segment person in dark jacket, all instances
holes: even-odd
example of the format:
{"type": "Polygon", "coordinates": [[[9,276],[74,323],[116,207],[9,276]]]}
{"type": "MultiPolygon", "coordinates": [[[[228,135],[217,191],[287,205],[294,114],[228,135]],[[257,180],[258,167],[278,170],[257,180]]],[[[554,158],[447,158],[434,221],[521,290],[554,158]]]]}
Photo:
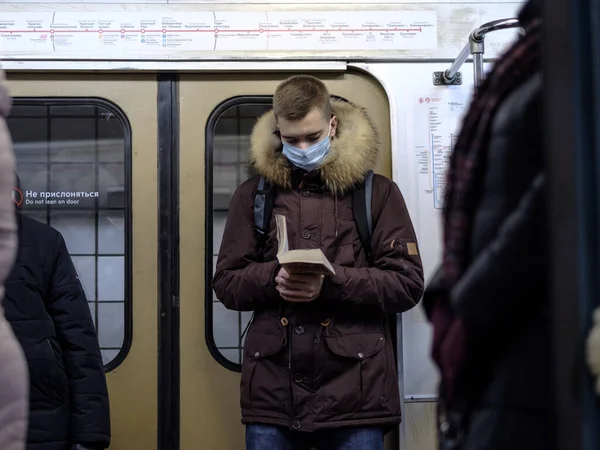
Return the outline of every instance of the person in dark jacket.
{"type": "MultiPolygon", "coordinates": [[[[6,285],[5,309],[7,318],[25,353],[30,373],[30,411],[27,450],[106,449],[110,442],[109,401],[102,359],[96,333],[84,291],[61,233],[49,226],[18,212],[18,250],[17,259],[6,285]]],[[[20,190],[15,190],[14,201],[19,206],[20,190]]]]}
{"type": "Polygon", "coordinates": [[[4,317],[3,300],[5,288],[5,281],[12,269],[16,254],[17,240],[15,212],[9,197],[9,193],[14,185],[14,170],[15,162],[10,134],[5,121],[9,114],[11,107],[11,99],[7,90],[4,72],[0,68],[0,450],[24,450],[27,426],[28,394],[28,375],[25,358],[21,348],[10,326],[4,317]]]}
{"type": "Polygon", "coordinates": [[[238,188],[231,201],[213,284],[217,296],[228,309],[254,311],[254,317],[245,340],[241,386],[242,421],[246,424],[247,450],[309,450],[311,445],[323,450],[382,450],[385,431],[400,423],[400,400],[393,344],[386,315],[411,310],[420,300],[423,288],[423,272],[414,230],[401,192],[393,181],[377,174],[372,179],[372,265],[362,245],[353,216],[352,193],[375,163],[379,149],[376,130],[363,109],[351,103],[331,100],[325,85],[313,76],[295,76],[281,83],[274,94],[274,109],[259,119],[253,131],[250,152],[253,165],[276,189],[272,219],[265,245],[261,248],[255,231],[253,207],[260,177],[253,177],[238,188]],[[321,249],[332,263],[336,275],[328,276],[289,273],[278,264],[275,213],[285,217],[290,249],[321,249]]]}
{"type": "Polygon", "coordinates": [[[546,183],[542,134],[542,78],[540,62],[541,23],[537,3],[529,1],[518,17],[526,32],[498,62],[477,94],[466,117],[451,159],[444,215],[444,254],[442,266],[426,290],[423,304],[434,326],[433,357],[441,371],[440,397],[441,448],[472,450],[552,450],[555,446],[552,437],[552,382],[550,314],[546,209],[546,183]]]}

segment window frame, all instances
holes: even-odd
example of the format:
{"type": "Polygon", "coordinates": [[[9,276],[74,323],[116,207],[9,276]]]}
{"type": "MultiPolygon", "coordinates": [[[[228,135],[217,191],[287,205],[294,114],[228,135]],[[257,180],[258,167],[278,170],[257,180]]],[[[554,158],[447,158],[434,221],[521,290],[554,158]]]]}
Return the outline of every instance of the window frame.
{"type": "MultiPolygon", "coordinates": [[[[133,323],[132,264],[132,130],[130,121],[124,111],[116,104],[105,98],[97,97],[34,97],[19,96],[11,98],[13,107],[34,106],[38,107],[42,106],[48,108],[54,106],[91,106],[103,108],[114,115],[119,121],[123,128],[124,152],[124,206],[123,210],[124,218],[124,287],[123,316],[124,332],[123,343],[118,353],[108,364],[104,365],[105,372],[109,372],[117,368],[125,359],[130,351],[133,335],[133,323]]],[[[98,216],[98,208],[95,208],[95,215],[98,216]]],[[[47,120],[51,119],[52,115],[47,115],[47,120]]],[[[50,165],[51,161],[47,160],[46,165],[50,165]]],[[[96,266],[96,278],[98,270],[96,266]]],[[[96,225],[98,220],[96,216],[96,225]]],[[[9,119],[13,116],[9,115],[9,119]]]]}
{"type": "Polygon", "coordinates": [[[209,116],[205,130],[205,339],[209,352],[218,363],[227,369],[234,372],[241,372],[242,363],[236,363],[229,360],[222,354],[217,346],[214,338],[213,309],[213,290],[212,286],[213,276],[213,258],[214,236],[213,223],[214,219],[213,208],[213,187],[214,136],[217,124],[222,115],[230,108],[241,105],[272,105],[273,95],[242,95],[228,98],[215,107],[209,116]]]}
{"type": "MultiPolygon", "coordinates": [[[[273,95],[239,95],[227,99],[216,106],[210,114],[205,129],[205,339],[209,352],[217,362],[228,370],[239,373],[242,369],[242,356],[239,363],[232,362],[223,355],[215,342],[213,316],[213,291],[212,287],[213,275],[214,217],[213,201],[214,137],[217,124],[223,114],[231,108],[241,105],[272,105],[273,95]]],[[[334,101],[340,101],[349,102],[345,98],[331,94],[330,98],[334,101]]],[[[246,328],[241,334],[242,338],[247,331],[253,319],[250,319],[246,328]]],[[[395,325],[391,328],[395,331],[395,325]]],[[[237,344],[241,347],[241,341],[237,344]]]]}

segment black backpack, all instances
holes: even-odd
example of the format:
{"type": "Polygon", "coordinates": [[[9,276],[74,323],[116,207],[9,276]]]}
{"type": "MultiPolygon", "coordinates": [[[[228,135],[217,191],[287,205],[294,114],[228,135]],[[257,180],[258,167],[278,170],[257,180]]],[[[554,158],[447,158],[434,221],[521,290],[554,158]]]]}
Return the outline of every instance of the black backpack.
{"type": "MultiPolygon", "coordinates": [[[[369,171],[366,175],[365,180],[356,187],[352,194],[353,198],[353,213],[362,246],[366,254],[370,266],[374,266],[374,262],[371,249],[371,239],[373,226],[372,221],[372,189],[373,171],[369,171]]],[[[276,186],[271,185],[262,175],[259,180],[258,189],[255,197],[254,206],[254,212],[255,230],[257,233],[259,252],[263,251],[265,246],[276,193],[276,186]]]]}

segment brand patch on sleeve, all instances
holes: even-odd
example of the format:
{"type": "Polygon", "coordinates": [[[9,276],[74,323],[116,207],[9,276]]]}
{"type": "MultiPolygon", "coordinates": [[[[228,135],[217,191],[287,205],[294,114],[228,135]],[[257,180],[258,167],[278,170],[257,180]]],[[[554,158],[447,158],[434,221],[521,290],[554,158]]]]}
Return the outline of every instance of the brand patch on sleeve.
{"type": "Polygon", "coordinates": [[[409,242],[407,243],[407,247],[408,255],[411,256],[418,256],[419,254],[417,246],[415,242],[409,242]]]}

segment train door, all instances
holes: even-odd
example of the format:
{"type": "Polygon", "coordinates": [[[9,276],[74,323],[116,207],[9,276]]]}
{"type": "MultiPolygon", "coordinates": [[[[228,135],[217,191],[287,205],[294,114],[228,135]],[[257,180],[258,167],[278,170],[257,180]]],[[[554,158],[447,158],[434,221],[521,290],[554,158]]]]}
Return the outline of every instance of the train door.
{"type": "MultiPolygon", "coordinates": [[[[230,198],[237,186],[251,175],[247,163],[248,138],[256,118],[270,108],[272,94],[280,81],[291,73],[261,73],[236,74],[187,74],[180,77],[179,90],[180,110],[180,237],[180,301],[181,413],[180,446],[182,450],[201,448],[206,450],[243,449],[243,428],[240,422],[239,391],[239,364],[243,344],[241,337],[251,314],[226,310],[213,296],[210,285],[230,198]]],[[[383,152],[377,171],[391,177],[389,102],[381,86],[373,79],[359,72],[316,74],[328,84],[331,94],[356,103],[368,109],[381,135],[383,152]]]]}
{"type": "Polygon", "coordinates": [[[113,449],[157,449],[157,419],[157,201],[157,84],[155,75],[91,75],[31,74],[8,73],[9,87],[15,102],[8,124],[12,134],[20,182],[20,205],[22,213],[49,224],[62,233],[83,285],[98,332],[110,394],[113,449]]]}
{"type": "Polygon", "coordinates": [[[544,135],[548,172],[547,178],[549,202],[548,222],[550,226],[551,270],[549,291],[552,295],[553,317],[554,372],[555,430],[556,448],[589,450],[600,448],[600,407],[597,379],[589,373],[584,344],[594,323],[594,312],[600,305],[600,286],[598,282],[600,270],[600,184],[600,47],[600,11],[598,2],[592,1],[573,2],[564,0],[551,3],[547,0],[541,2],[544,25],[542,33],[542,63],[544,82],[544,135]]]}

